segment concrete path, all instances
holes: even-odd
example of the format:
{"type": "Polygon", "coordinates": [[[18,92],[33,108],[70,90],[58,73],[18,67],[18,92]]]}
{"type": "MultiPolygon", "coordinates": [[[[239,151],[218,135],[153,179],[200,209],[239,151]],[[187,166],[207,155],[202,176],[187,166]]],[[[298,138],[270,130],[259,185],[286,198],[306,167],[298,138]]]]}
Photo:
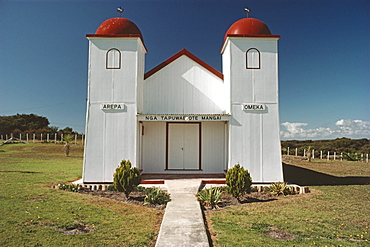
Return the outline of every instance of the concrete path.
{"type": "Polygon", "coordinates": [[[209,244],[202,213],[199,202],[197,201],[196,194],[201,184],[202,180],[198,179],[174,179],[172,180],[165,180],[165,183],[171,196],[171,201],[167,204],[157,241],[155,247],[172,247],[174,246],[179,247],[209,247],[209,244]]]}

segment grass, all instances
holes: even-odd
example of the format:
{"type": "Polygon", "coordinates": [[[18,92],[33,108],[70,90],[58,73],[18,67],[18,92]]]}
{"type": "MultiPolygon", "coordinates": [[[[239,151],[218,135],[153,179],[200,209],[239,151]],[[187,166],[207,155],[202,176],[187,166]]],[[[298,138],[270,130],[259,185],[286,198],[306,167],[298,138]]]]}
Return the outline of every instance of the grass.
{"type": "Polygon", "coordinates": [[[71,145],[71,157],[64,156],[62,145],[54,144],[13,144],[0,146],[0,184],[1,188],[0,195],[0,246],[7,246],[143,246],[153,246],[155,234],[159,229],[162,216],[162,212],[157,210],[97,197],[81,194],[52,189],[51,186],[56,184],[74,180],[81,176],[82,168],[83,145],[71,145]],[[60,232],[61,229],[74,227],[78,225],[85,225],[92,231],[88,233],[75,235],[68,235],[60,232]]]}
{"type": "MultiPolygon", "coordinates": [[[[215,246],[317,246],[370,246],[370,184],[359,185],[351,185],[309,186],[314,192],[310,194],[283,197],[279,200],[251,203],[210,212],[208,216],[215,246]],[[281,233],[291,236],[295,239],[285,240],[277,239],[269,236],[273,228],[281,233]]],[[[294,160],[290,160],[290,165],[296,165],[302,168],[315,171],[319,173],[327,173],[334,177],[357,176],[370,176],[370,164],[358,162],[320,161],[311,163],[294,160]]],[[[295,174],[297,178],[303,174],[295,174]]]]}

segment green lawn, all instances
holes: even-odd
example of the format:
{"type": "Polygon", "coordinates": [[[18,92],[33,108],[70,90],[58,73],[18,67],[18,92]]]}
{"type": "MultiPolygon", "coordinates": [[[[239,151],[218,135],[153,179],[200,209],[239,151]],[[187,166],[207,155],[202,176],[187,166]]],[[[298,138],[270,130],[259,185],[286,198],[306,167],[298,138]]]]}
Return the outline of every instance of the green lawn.
{"type": "MultiPolygon", "coordinates": [[[[292,160],[288,163],[309,171],[316,171],[307,174],[323,176],[328,169],[329,178],[336,178],[329,181],[339,185],[309,186],[314,192],[310,194],[282,197],[281,199],[272,201],[250,203],[210,212],[209,216],[211,223],[211,233],[214,239],[215,246],[322,246],[370,246],[370,185],[361,185],[365,179],[369,181],[370,163],[350,162],[317,161],[313,163],[292,160]],[[349,181],[360,181],[361,184],[341,185],[344,180],[347,175],[357,178],[349,181]],[[274,236],[288,236],[295,239],[283,240],[274,238],[274,236]],[[278,232],[270,237],[267,235],[278,232]]],[[[309,181],[302,177],[305,173],[290,174],[291,178],[296,177],[296,181],[309,181]]]]}
{"type": "Polygon", "coordinates": [[[153,238],[159,229],[163,212],[157,210],[97,197],[81,194],[52,189],[51,186],[59,183],[74,180],[81,176],[82,168],[83,146],[79,145],[71,145],[71,157],[64,157],[62,145],[54,144],[12,144],[0,146],[0,215],[0,246],[132,246],[154,246],[153,238]],[[60,229],[79,226],[80,225],[93,230],[89,233],[74,235],[70,235],[60,232],[60,229]]]}

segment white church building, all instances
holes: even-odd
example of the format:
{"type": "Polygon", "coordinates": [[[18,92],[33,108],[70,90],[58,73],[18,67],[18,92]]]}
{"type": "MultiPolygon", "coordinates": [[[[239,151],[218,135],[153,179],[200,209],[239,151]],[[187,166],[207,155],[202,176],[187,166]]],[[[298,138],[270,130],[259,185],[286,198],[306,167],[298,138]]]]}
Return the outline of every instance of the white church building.
{"type": "Polygon", "coordinates": [[[113,174],[122,160],[129,160],[145,174],[157,175],[174,174],[187,174],[187,176],[208,176],[225,174],[226,170],[238,163],[249,171],[254,182],[268,182],[283,181],[279,128],[278,85],[278,45],[279,35],[272,35],[266,24],[254,18],[245,18],[235,22],[225,33],[222,50],[222,74],[185,49],[182,50],[154,68],[145,73],[144,62],[147,51],[139,28],[128,19],[119,17],[106,20],[98,28],[95,34],[85,35],[89,41],[88,89],[85,149],[83,171],[83,183],[112,183],[113,174]]]}

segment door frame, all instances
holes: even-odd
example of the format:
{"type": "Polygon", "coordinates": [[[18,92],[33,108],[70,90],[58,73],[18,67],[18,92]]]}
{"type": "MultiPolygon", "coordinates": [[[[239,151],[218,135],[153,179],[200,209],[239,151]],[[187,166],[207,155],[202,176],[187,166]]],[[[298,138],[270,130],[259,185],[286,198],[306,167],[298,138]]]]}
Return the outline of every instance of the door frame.
{"type": "Polygon", "coordinates": [[[202,130],[201,126],[201,122],[166,122],[166,159],[165,170],[172,171],[202,171],[201,160],[202,156],[201,149],[202,151],[201,145],[202,147],[201,137],[202,133],[201,130],[202,130]],[[199,169],[184,169],[186,168],[180,169],[169,169],[169,125],[172,124],[198,124],[199,130],[199,169]]]}

